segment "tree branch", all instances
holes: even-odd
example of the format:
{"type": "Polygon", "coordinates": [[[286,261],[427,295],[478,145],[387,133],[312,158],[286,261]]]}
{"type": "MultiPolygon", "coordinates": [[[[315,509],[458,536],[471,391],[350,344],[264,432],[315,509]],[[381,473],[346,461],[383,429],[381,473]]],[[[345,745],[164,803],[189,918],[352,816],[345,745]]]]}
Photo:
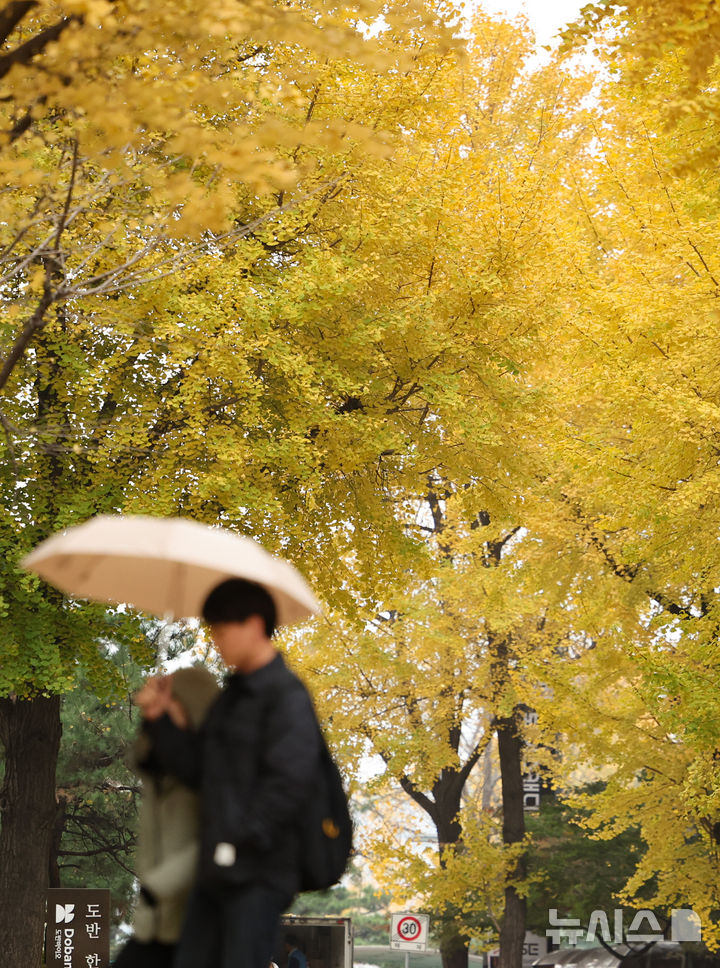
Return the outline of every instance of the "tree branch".
{"type": "Polygon", "coordinates": [[[426,794],[422,793],[406,775],[402,774],[398,779],[402,789],[436,822],[437,806],[426,794]]]}
{"type": "MultiPolygon", "coordinates": [[[[589,522],[585,521],[579,508],[572,506],[565,495],[560,495],[570,508],[572,515],[583,529],[593,547],[599,552],[614,575],[629,584],[633,583],[637,579],[641,569],[641,562],[633,567],[618,562],[602,538],[589,522]]],[[[688,619],[694,619],[698,617],[688,608],[676,602],[663,592],[645,585],[645,594],[672,615],[688,619]]],[[[699,611],[701,615],[706,615],[710,604],[705,596],[701,595],[699,611]]]]}
{"type": "Polygon", "coordinates": [[[37,0],[13,0],[0,11],[0,45],[5,43],[12,32],[32,8],[36,6],[37,0]]]}
{"type": "Polygon", "coordinates": [[[73,23],[82,23],[82,18],[76,15],[72,15],[61,20],[32,37],[15,49],[0,57],[0,79],[4,78],[13,67],[19,64],[26,64],[34,58],[37,54],[42,52],[48,44],[58,39],[65,30],[73,23]]]}
{"type": "Polygon", "coordinates": [[[15,367],[21,359],[34,336],[45,324],[45,316],[53,301],[53,295],[46,287],[35,311],[26,324],[13,345],[0,371],[0,393],[4,389],[15,367]]]}
{"type": "Polygon", "coordinates": [[[488,729],[471,753],[468,759],[463,765],[458,774],[463,787],[473,769],[491,742],[493,734],[488,729]]]}

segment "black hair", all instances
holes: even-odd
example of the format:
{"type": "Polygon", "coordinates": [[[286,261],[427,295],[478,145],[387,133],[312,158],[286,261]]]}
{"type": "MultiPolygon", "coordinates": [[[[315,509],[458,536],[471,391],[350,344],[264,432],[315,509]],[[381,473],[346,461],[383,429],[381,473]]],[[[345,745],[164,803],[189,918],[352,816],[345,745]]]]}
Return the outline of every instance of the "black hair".
{"type": "Polygon", "coordinates": [[[209,625],[227,622],[243,622],[252,615],[258,615],[263,619],[267,636],[271,637],[275,631],[277,620],[276,606],[272,597],[264,587],[256,583],[237,578],[231,578],[221,583],[212,589],[205,601],[202,610],[202,617],[209,625]]]}

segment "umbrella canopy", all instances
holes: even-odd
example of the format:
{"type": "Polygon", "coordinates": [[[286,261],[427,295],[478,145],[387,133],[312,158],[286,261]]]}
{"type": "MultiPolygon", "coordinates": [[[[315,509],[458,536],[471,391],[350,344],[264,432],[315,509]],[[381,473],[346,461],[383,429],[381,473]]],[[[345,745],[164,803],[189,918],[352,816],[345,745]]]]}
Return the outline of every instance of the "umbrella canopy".
{"type": "Polygon", "coordinates": [[[319,605],[306,581],[290,563],[271,555],[253,540],[224,529],[181,518],[159,518],[137,515],[108,515],[97,517],[46,539],[22,561],[22,565],[71,596],[116,604],[124,603],[159,616],[177,618],[199,616],[208,593],[220,582],[235,577],[259,583],[272,595],[277,611],[278,625],[293,624],[319,612],[319,605]]]}

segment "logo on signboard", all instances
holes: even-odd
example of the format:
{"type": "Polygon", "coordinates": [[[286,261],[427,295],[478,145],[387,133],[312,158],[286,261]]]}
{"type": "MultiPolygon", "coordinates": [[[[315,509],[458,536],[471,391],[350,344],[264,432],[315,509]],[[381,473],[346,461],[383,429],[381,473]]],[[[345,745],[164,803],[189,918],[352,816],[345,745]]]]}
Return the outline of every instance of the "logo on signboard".
{"type": "Polygon", "coordinates": [[[45,965],[49,968],[110,968],[110,892],[106,889],[50,888],[47,895],[47,910],[45,946],[45,965]]]}
{"type": "MultiPolygon", "coordinates": [[[[664,940],[665,933],[653,911],[645,909],[635,912],[629,927],[625,930],[623,909],[615,909],[613,913],[613,930],[611,930],[608,917],[604,911],[596,910],[591,913],[587,929],[582,926],[579,918],[558,918],[558,909],[550,909],[549,914],[550,928],[545,932],[556,944],[562,945],[565,937],[570,945],[576,945],[579,941],[596,942],[598,934],[603,945],[626,942],[654,943],[664,940]]],[[[673,909],[670,924],[670,939],[675,942],[699,942],[702,938],[702,926],[700,917],[691,909],[673,909]]]]}
{"type": "Polygon", "coordinates": [[[55,904],[56,917],[55,918],[56,924],[71,923],[74,919],[75,904],[55,904]]]}

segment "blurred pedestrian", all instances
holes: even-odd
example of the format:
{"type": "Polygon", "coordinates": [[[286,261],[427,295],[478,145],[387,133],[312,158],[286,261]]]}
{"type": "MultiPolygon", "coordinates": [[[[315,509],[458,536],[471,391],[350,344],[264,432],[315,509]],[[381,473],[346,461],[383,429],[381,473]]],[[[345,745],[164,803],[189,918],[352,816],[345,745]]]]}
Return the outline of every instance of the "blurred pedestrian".
{"type": "Polygon", "coordinates": [[[242,579],[230,579],[213,588],[203,607],[203,617],[209,626],[214,644],[229,671],[224,688],[199,733],[182,728],[171,718],[171,692],[164,680],[153,680],[141,704],[147,731],[162,767],[201,792],[202,816],[200,864],[173,968],[267,968],[276,947],[280,917],[299,888],[299,846],[298,819],[310,793],[320,756],[320,732],[310,697],[301,681],[287,668],[272,639],[276,623],[276,605],[266,588],[242,579]]]}
{"type": "Polygon", "coordinates": [[[287,964],[287,968],[307,968],[307,959],[305,954],[299,946],[299,940],[297,936],[293,934],[288,934],[285,938],[285,949],[288,957],[287,964]]]}
{"type": "MultiPolygon", "coordinates": [[[[134,869],[141,888],[134,913],[134,933],[113,964],[115,968],[171,968],[176,944],[183,924],[188,897],[194,880],[199,856],[199,800],[197,793],[163,770],[154,754],[149,736],[141,729],[131,752],[131,764],[142,780],[142,792],[138,814],[138,830],[134,869]]],[[[179,669],[168,677],[171,699],[169,703],[170,714],[181,728],[197,729],[220,692],[217,682],[208,670],[200,666],[179,669]]],[[[135,700],[141,704],[142,691],[135,700]]]]}

